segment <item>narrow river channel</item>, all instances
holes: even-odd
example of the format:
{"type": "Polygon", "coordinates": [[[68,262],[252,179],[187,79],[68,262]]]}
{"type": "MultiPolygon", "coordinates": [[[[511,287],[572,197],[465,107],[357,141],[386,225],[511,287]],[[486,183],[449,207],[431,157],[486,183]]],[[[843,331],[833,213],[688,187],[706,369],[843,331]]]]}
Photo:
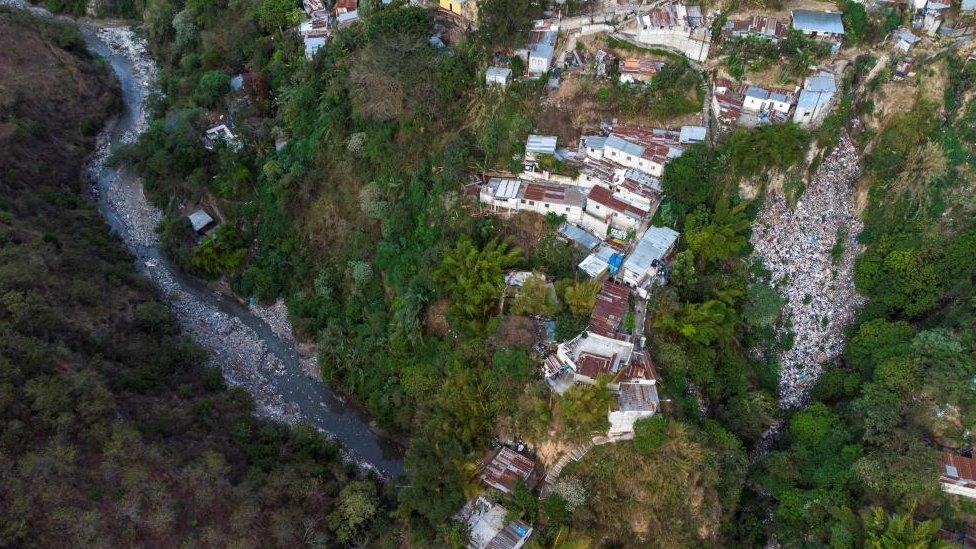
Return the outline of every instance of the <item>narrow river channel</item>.
{"type": "MultiPolygon", "coordinates": [[[[138,269],[156,285],[189,335],[207,350],[211,362],[220,368],[229,385],[243,387],[253,396],[257,414],[262,417],[289,422],[306,421],[328,434],[344,446],[347,458],[386,477],[403,475],[402,448],[372,430],[367,416],[331,391],[327,385],[308,375],[302,367],[294,340],[276,331],[246,306],[170,266],[161,253],[155,230],[162,214],[145,198],[140,179],[130,172],[107,165],[106,158],[118,147],[135,139],[146,129],[146,106],[156,69],[141,40],[127,27],[83,20],[79,22],[89,50],[106,61],[116,76],[122,93],[123,109],[100,134],[98,148],[89,165],[88,173],[99,210],[133,255],[138,269]]],[[[0,5],[29,10],[38,16],[53,17],[50,13],[17,0],[0,0],[0,5]]]]}

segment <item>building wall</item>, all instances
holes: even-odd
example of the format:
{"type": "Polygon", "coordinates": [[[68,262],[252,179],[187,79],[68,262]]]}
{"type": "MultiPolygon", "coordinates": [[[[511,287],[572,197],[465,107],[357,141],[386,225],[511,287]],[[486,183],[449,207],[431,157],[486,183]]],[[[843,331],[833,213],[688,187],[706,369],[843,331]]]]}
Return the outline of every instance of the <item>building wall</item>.
{"type": "Polygon", "coordinates": [[[693,38],[689,28],[683,27],[672,27],[670,28],[643,28],[638,32],[637,40],[646,44],[671,48],[679,51],[689,58],[701,62],[707,58],[710,47],[710,43],[693,38]]]}
{"type": "Polygon", "coordinates": [[[528,69],[529,72],[535,74],[541,74],[547,72],[549,68],[550,61],[548,57],[539,56],[530,54],[529,56],[528,69]]]}
{"type": "Polygon", "coordinates": [[[819,94],[819,100],[814,107],[809,108],[798,104],[793,117],[794,122],[801,125],[810,125],[818,123],[823,117],[832,105],[834,98],[834,93],[824,92],[819,94]]]}
{"type": "Polygon", "coordinates": [[[943,490],[948,493],[972,499],[976,499],[976,488],[969,488],[952,483],[942,482],[943,490]]]}
{"type": "Polygon", "coordinates": [[[651,411],[633,411],[629,412],[617,411],[610,411],[607,416],[610,423],[609,435],[616,435],[634,432],[634,423],[638,420],[652,416],[655,413],[651,411]]]}
{"type": "Polygon", "coordinates": [[[609,229],[609,223],[603,219],[606,214],[593,214],[588,202],[586,210],[581,221],[581,224],[583,228],[600,237],[605,237],[609,229]]]}
{"type": "Polygon", "coordinates": [[[583,208],[578,206],[559,203],[554,203],[542,201],[529,201],[524,199],[520,201],[520,209],[526,211],[530,211],[545,215],[551,212],[561,215],[565,215],[568,221],[577,223],[582,221],[583,215],[583,208]]]}
{"type": "Polygon", "coordinates": [[[661,177],[663,170],[663,165],[643,157],[635,157],[623,151],[610,146],[605,146],[604,153],[605,157],[627,167],[633,168],[656,177],[661,177]]]}

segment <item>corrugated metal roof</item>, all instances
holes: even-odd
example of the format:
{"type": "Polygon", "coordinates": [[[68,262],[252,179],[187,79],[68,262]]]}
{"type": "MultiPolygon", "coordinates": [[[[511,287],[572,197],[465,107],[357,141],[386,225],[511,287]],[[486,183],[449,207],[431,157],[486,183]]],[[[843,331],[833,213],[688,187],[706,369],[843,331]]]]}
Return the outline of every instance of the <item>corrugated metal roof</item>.
{"type": "Polygon", "coordinates": [[[826,72],[821,72],[819,75],[808,77],[805,80],[803,89],[807,91],[816,92],[837,92],[836,80],[833,74],[826,72]]]}
{"type": "Polygon", "coordinates": [[[502,198],[509,199],[518,197],[521,186],[521,182],[517,179],[501,178],[490,178],[488,185],[496,198],[502,198]]]}
{"type": "Polygon", "coordinates": [[[197,210],[189,215],[188,217],[192,227],[195,232],[199,232],[214,222],[213,218],[203,210],[197,210]]]}
{"type": "Polygon", "coordinates": [[[502,447],[491,460],[482,475],[482,480],[488,485],[496,488],[505,493],[512,493],[520,480],[528,485],[535,467],[535,461],[514,451],[507,447],[502,447]]]}
{"type": "Polygon", "coordinates": [[[606,147],[622,151],[626,154],[637,157],[639,157],[643,155],[645,149],[644,147],[626,140],[614,133],[607,137],[605,144],[606,147]]]}
{"type": "Polygon", "coordinates": [[[650,227],[645,232],[635,246],[633,252],[629,255],[624,263],[624,269],[642,275],[648,272],[653,267],[653,262],[661,260],[674,245],[679,236],[678,232],[666,227],[650,227]]]}
{"type": "Polygon", "coordinates": [[[526,152],[542,154],[554,154],[556,149],[557,140],[557,136],[549,136],[530,134],[527,139],[526,146],[526,152]]]}
{"type": "Polygon", "coordinates": [[[486,79],[492,79],[507,80],[511,76],[512,72],[511,68],[501,67],[490,67],[486,69],[486,79]]]}
{"type": "Polygon", "coordinates": [[[624,317],[629,309],[629,300],[630,290],[625,286],[608,281],[604,285],[597,297],[597,301],[592,313],[589,326],[589,331],[607,337],[614,337],[624,317]]]}
{"type": "Polygon", "coordinates": [[[679,141],[682,143],[696,143],[703,142],[706,136],[706,128],[701,126],[682,126],[679,135],[679,141]]]}
{"type": "Polygon", "coordinates": [[[793,20],[793,26],[800,30],[810,32],[819,32],[837,34],[844,34],[844,28],[840,12],[824,11],[802,10],[795,10],[792,12],[793,20]]]}
{"type": "Polygon", "coordinates": [[[575,225],[565,221],[558,229],[559,234],[574,242],[586,250],[591,250],[600,244],[601,240],[587,231],[575,225]]]}
{"type": "Polygon", "coordinates": [[[657,411],[659,400],[656,384],[640,383],[620,383],[617,401],[617,408],[621,411],[627,412],[634,411],[648,411],[653,412],[657,411]]]}

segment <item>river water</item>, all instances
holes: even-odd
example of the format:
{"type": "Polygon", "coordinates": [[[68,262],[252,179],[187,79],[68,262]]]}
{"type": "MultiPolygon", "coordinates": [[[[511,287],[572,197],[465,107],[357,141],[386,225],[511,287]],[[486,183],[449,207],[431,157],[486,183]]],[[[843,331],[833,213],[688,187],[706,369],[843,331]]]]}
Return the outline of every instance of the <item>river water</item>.
{"type": "MultiPolygon", "coordinates": [[[[140,179],[126,170],[107,166],[106,159],[115,149],[136,139],[147,127],[146,105],[157,70],[142,41],[127,27],[82,20],[81,27],[88,49],[106,61],[116,76],[121,89],[124,107],[99,135],[98,147],[88,167],[88,174],[99,210],[133,255],[138,269],[153,282],[165,298],[187,333],[208,352],[210,362],[221,369],[228,384],[245,388],[252,395],[258,417],[293,423],[307,421],[343,445],[345,456],[365,469],[371,469],[388,478],[403,475],[402,448],[372,430],[367,416],[331,391],[327,385],[309,375],[303,367],[294,341],[286,331],[276,330],[251,309],[170,266],[160,251],[156,229],[162,214],[145,198],[140,179]]],[[[50,13],[17,0],[0,0],[0,5],[29,10],[42,17],[53,17],[50,13]]]]}

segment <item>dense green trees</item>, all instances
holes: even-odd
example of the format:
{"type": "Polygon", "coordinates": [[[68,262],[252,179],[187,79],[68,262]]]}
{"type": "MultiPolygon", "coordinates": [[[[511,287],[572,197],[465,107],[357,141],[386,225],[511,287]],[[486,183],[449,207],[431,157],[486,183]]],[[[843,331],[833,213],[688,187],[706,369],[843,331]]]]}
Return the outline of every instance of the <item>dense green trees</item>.
{"type": "Polygon", "coordinates": [[[463,239],[452,249],[446,252],[436,277],[451,298],[452,309],[461,317],[468,320],[484,320],[492,309],[496,307],[504,286],[504,270],[516,262],[521,252],[503,242],[492,240],[480,249],[471,240],[463,239]]]}

